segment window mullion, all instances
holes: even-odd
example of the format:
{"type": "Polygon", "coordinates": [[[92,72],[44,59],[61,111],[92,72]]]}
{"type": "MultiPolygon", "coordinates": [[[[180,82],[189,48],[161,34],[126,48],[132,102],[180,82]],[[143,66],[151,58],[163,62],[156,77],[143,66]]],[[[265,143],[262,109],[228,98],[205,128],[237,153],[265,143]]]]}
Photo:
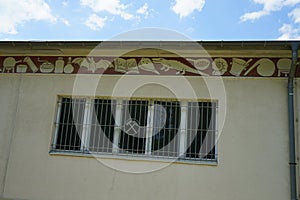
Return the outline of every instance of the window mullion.
{"type": "Polygon", "coordinates": [[[116,105],[115,118],[114,137],[113,135],[113,153],[118,153],[119,149],[119,141],[121,132],[122,118],[122,101],[123,100],[120,99],[116,100],[116,105]]]}
{"type": "Polygon", "coordinates": [[[83,122],[83,127],[81,139],[81,146],[80,150],[84,152],[87,151],[88,151],[89,145],[89,139],[91,127],[91,112],[92,104],[93,100],[91,98],[87,98],[85,104],[85,108],[83,122]]]}
{"type": "Polygon", "coordinates": [[[186,149],[187,129],[187,112],[188,102],[184,101],[182,101],[181,104],[181,115],[180,124],[180,128],[179,149],[179,157],[184,157],[186,149]]]}
{"type": "Polygon", "coordinates": [[[154,101],[150,100],[148,106],[148,113],[147,118],[146,141],[145,154],[147,155],[151,155],[152,141],[153,127],[154,119],[154,101]]]}

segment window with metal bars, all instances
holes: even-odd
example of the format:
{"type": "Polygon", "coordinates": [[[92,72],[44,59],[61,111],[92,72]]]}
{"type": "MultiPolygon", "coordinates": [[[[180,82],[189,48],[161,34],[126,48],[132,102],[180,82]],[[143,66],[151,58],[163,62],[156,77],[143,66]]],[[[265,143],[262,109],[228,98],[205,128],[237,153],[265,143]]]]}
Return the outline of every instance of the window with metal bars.
{"type": "Polygon", "coordinates": [[[55,122],[55,133],[53,139],[51,151],[56,152],[61,152],[103,154],[108,154],[114,156],[139,156],[152,158],[189,160],[200,161],[217,161],[216,146],[216,120],[217,102],[213,101],[200,101],[196,102],[188,101],[159,100],[151,99],[147,100],[143,99],[134,99],[130,100],[126,99],[92,98],[81,98],[61,97],[58,101],[56,121],[55,122]]]}

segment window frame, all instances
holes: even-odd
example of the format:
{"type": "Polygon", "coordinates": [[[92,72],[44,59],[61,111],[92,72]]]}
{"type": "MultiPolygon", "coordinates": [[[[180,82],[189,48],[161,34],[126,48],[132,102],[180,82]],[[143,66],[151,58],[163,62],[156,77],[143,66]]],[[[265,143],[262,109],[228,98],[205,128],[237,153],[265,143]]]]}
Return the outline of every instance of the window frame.
{"type": "MultiPolygon", "coordinates": [[[[59,95],[57,99],[55,116],[54,125],[49,153],[52,155],[63,155],[82,156],[84,157],[89,156],[93,156],[111,158],[115,158],[139,160],[151,160],[160,161],[177,160],[174,162],[214,165],[218,163],[218,99],[181,99],[144,97],[124,98],[114,98],[106,96],[99,96],[95,97],[85,96],[59,95]],[[172,102],[176,101],[180,103],[180,122],[179,129],[178,143],[177,151],[178,150],[177,157],[155,156],[151,155],[152,145],[151,146],[152,135],[152,131],[147,131],[145,154],[123,154],[119,152],[120,147],[119,146],[121,130],[123,103],[124,100],[141,100],[149,102],[150,109],[153,109],[153,101],[159,101],[172,102]],[[212,118],[214,118],[214,125],[215,129],[211,130],[214,136],[214,158],[208,159],[195,159],[186,157],[187,149],[187,136],[188,106],[189,102],[211,102],[212,104],[211,110],[212,114],[212,118]],[[83,128],[82,135],[83,141],[81,140],[80,151],[56,149],[55,148],[59,130],[57,126],[61,112],[61,104],[60,99],[67,98],[74,99],[81,98],[86,100],[85,105],[83,121],[83,128]],[[115,116],[112,148],[111,152],[93,152],[89,151],[90,130],[91,128],[90,122],[91,118],[91,108],[94,104],[94,99],[108,99],[115,102],[116,104],[115,116]],[[148,132],[151,132],[150,136],[148,132]],[[148,139],[150,143],[149,145],[148,139]]],[[[153,110],[149,110],[147,120],[149,120],[149,113],[152,112],[152,118],[151,122],[153,123],[153,110]]],[[[152,125],[147,124],[147,129],[153,130],[152,125]]]]}

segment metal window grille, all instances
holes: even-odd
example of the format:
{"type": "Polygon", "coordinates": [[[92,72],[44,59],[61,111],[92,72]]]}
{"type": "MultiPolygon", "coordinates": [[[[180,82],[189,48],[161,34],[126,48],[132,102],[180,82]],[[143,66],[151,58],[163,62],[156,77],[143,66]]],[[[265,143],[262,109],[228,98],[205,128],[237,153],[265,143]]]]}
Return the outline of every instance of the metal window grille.
{"type": "Polygon", "coordinates": [[[176,101],[172,102],[160,101],[154,101],[153,133],[152,140],[152,155],[171,157],[178,157],[178,133],[180,125],[180,116],[181,112],[180,107],[180,103],[176,101]]]}
{"type": "Polygon", "coordinates": [[[53,148],[58,150],[71,151],[79,151],[81,148],[81,140],[83,128],[83,121],[85,106],[85,99],[77,98],[73,99],[69,98],[61,98],[58,102],[59,111],[55,126],[57,131],[54,143],[53,144],[53,148]]]}
{"type": "Polygon", "coordinates": [[[91,112],[91,118],[89,142],[89,151],[92,152],[96,152],[111,153],[113,149],[113,142],[114,134],[115,120],[114,115],[116,107],[116,103],[115,100],[105,99],[94,99],[94,101],[91,112]]]}
{"type": "Polygon", "coordinates": [[[119,144],[120,152],[122,153],[131,154],[129,153],[145,154],[146,142],[147,125],[148,113],[148,101],[140,100],[124,100],[123,103],[122,122],[122,126],[119,144]]]}
{"type": "Polygon", "coordinates": [[[52,146],[52,151],[66,151],[86,153],[104,153],[120,155],[126,155],[158,158],[177,158],[185,160],[216,160],[216,116],[217,102],[200,102],[144,100],[116,100],[100,98],[95,99],[87,98],[70,98],[64,97],[59,99],[54,138],[52,146]]]}
{"type": "Polygon", "coordinates": [[[187,148],[185,158],[203,160],[215,159],[216,154],[215,150],[216,136],[216,102],[188,102],[187,126],[187,148]]]}

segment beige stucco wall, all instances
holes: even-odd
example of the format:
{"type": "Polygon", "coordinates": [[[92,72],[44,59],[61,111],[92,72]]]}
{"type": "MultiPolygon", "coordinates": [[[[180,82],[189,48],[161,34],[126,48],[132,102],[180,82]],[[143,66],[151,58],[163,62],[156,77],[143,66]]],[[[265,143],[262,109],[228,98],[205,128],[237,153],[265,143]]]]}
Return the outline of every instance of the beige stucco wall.
{"type": "Polygon", "coordinates": [[[18,77],[14,77],[8,76],[10,77],[0,78],[0,92],[1,90],[0,97],[0,135],[0,198],[3,192],[5,179],[6,170],[8,162],[11,139],[14,129],[14,121],[16,113],[17,107],[18,96],[19,82],[20,79],[18,77]]]}
{"type": "MultiPolygon", "coordinates": [[[[6,97],[0,101],[6,101],[4,111],[0,113],[1,117],[1,137],[8,141],[11,133],[13,137],[4,190],[3,197],[13,199],[47,200],[106,199],[173,199],[240,200],[267,199],[278,200],[289,199],[288,130],[286,87],[286,79],[266,78],[223,78],[227,96],[225,124],[219,139],[218,149],[219,157],[217,165],[170,164],[162,169],[150,173],[134,174],[126,173],[115,170],[92,158],[49,155],[49,147],[51,142],[57,95],[72,94],[75,76],[69,75],[1,75],[0,82],[1,96],[6,97]],[[18,100],[16,117],[6,118],[8,112],[14,108],[18,100]],[[3,124],[9,131],[2,131],[3,124]],[[13,121],[14,127],[10,125],[13,121]]],[[[162,162],[104,159],[114,165],[132,168],[159,167],[162,162]]],[[[146,96],[172,97],[171,92],[153,85],[149,85],[136,91],[133,95],[148,97],[146,96]]],[[[96,90],[96,95],[110,96],[112,90],[118,77],[113,76],[101,77],[101,83],[96,90]]],[[[140,79],[167,84],[174,83],[175,79],[170,77],[130,76],[128,84],[141,84],[140,79]]],[[[203,81],[199,77],[189,78],[198,98],[210,98],[208,91],[203,81]]],[[[92,85],[92,78],[82,80],[77,88],[82,87],[87,95],[94,93],[92,85]]],[[[178,91],[182,91],[179,96],[188,95],[183,84],[176,79],[178,91]]],[[[0,150],[0,155],[6,155],[8,148],[4,145],[0,150]]],[[[120,90],[118,94],[122,96],[126,95],[125,90],[120,90]]],[[[210,79],[210,84],[216,83],[216,79],[210,79]]],[[[78,93],[84,91],[75,89],[78,93]]]]}

